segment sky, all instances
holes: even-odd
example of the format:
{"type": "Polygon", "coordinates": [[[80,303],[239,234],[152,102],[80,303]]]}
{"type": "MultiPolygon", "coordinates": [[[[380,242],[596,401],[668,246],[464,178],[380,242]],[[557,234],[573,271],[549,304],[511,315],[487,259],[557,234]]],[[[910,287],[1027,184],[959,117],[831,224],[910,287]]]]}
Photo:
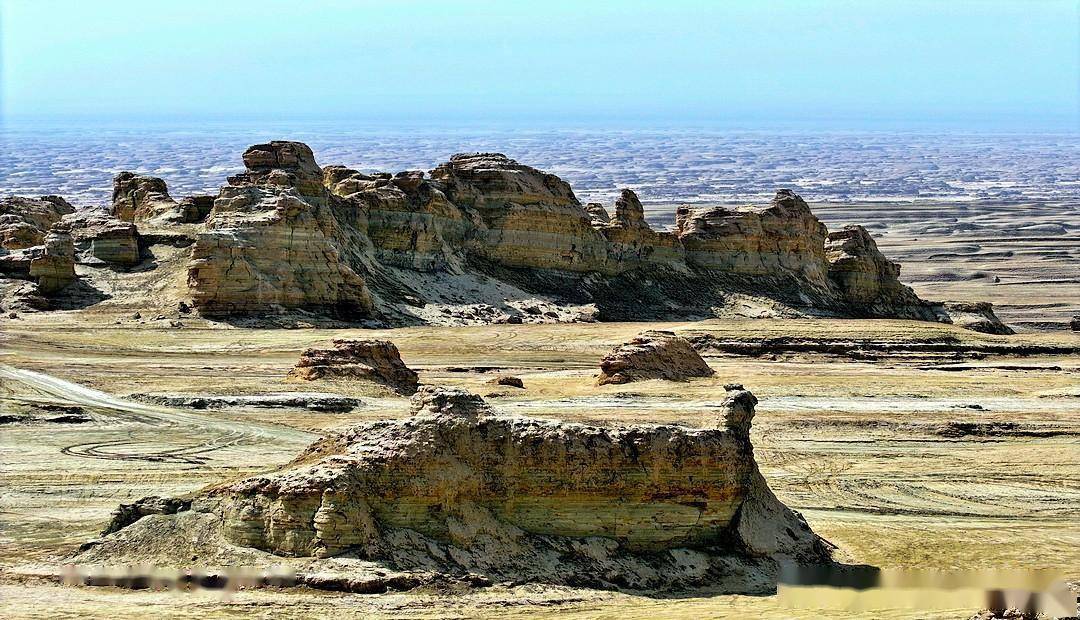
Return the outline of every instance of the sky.
{"type": "Polygon", "coordinates": [[[363,122],[507,122],[559,124],[682,124],[735,122],[754,127],[788,123],[855,128],[912,124],[1015,130],[1080,130],[1080,0],[969,1],[965,0],[700,0],[517,0],[357,1],[330,0],[0,0],[0,111],[4,119],[245,120],[308,118],[363,122]]]}

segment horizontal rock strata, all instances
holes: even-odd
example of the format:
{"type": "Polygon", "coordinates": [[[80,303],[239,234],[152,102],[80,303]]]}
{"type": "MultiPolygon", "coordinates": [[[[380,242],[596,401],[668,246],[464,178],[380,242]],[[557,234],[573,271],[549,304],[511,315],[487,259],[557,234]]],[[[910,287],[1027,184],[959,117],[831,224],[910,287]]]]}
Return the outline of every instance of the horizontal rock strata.
{"type": "MultiPolygon", "coordinates": [[[[217,195],[172,199],[162,179],[127,172],[116,175],[111,213],[120,221],[139,223],[144,242],[178,236],[193,240],[185,294],[203,314],[222,318],[306,312],[351,322],[461,324],[454,308],[473,307],[477,322],[525,321],[534,300],[562,308],[595,308],[592,318],[614,321],[727,317],[845,316],[902,318],[950,322],[1003,333],[1007,329],[989,312],[959,312],[922,299],[899,281],[899,266],[882,255],[866,230],[856,226],[829,233],[800,196],[783,189],[766,205],[679,207],[673,230],[654,230],[645,219],[645,207],[634,191],[623,189],[614,205],[582,204],[566,181],[497,153],[459,153],[430,171],[367,172],[340,166],[320,167],[309,147],[299,142],[273,141],[248,148],[243,155],[245,171],[231,177],[217,195]]],[[[62,201],[9,199],[0,208],[0,236],[9,252],[41,245],[62,201]]],[[[109,223],[89,246],[74,226],[80,259],[120,266],[136,262],[128,230],[109,223]]],[[[578,312],[545,312],[527,322],[573,321],[578,312]]],[[[4,273],[27,270],[25,259],[0,255],[4,273]]]]}
{"type": "MultiPolygon", "coordinates": [[[[352,557],[384,562],[399,570],[433,570],[444,574],[615,587],[648,588],[722,584],[734,572],[775,566],[777,560],[815,563],[829,560],[825,546],[800,517],[777,501],[758,472],[748,434],[756,401],[751,394],[732,385],[718,417],[699,429],[668,425],[601,427],[498,415],[478,397],[459,389],[424,387],[414,396],[412,418],[358,425],[321,439],[283,470],[218,487],[193,499],[190,517],[179,513],[171,523],[199,522],[220,529],[220,535],[238,549],[256,549],[287,557],[352,557]]],[[[104,539],[86,559],[102,560],[150,532],[173,533],[178,529],[160,517],[150,517],[104,539]]]]}

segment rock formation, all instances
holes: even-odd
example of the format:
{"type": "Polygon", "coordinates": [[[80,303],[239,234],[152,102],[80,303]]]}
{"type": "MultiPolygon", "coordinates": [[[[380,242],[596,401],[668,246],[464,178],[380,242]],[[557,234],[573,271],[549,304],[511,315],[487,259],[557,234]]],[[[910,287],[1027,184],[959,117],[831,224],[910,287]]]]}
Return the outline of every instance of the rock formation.
{"type": "Polygon", "coordinates": [[[146,221],[163,215],[174,214],[177,210],[177,203],[169,196],[165,181],[156,177],[147,176],[125,171],[116,175],[113,181],[112,214],[119,219],[127,222],[146,221]]]}
{"type": "Polygon", "coordinates": [[[940,320],[960,326],[977,332],[1000,335],[1010,335],[1016,332],[1001,322],[994,312],[991,304],[986,302],[965,302],[947,301],[942,304],[941,309],[944,315],[940,320]]]}
{"type": "MultiPolygon", "coordinates": [[[[274,141],[249,147],[243,154],[245,172],[230,177],[216,197],[196,196],[175,202],[161,179],[130,173],[116,175],[112,213],[125,222],[138,221],[148,247],[156,240],[193,239],[186,297],[205,315],[218,318],[313,314],[343,321],[393,324],[527,321],[523,307],[545,304],[559,308],[595,308],[595,312],[543,312],[526,322],[559,321],[587,315],[602,320],[694,319],[735,316],[820,316],[889,317],[950,322],[1003,332],[1007,328],[985,311],[977,319],[921,299],[898,280],[899,266],[883,257],[867,231],[855,226],[830,234],[799,195],[781,189],[767,206],[678,208],[674,230],[653,230],[634,191],[623,190],[611,209],[595,203],[583,206],[565,181],[497,153],[458,154],[429,172],[366,173],[341,166],[319,167],[310,148],[299,142],[274,141]],[[459,317],[461,308],[474,308],[469,317],[459,317]]],[[[122,266],[136,263],[133,229],[105,221],[81,226],[71,221],[80,260],[122,266]]],[[[8,252],[40,246],[61,202],[7,200],[23,215],[8,217],[9,207],[0,213],[0,232],[8,252]]],[[[24,257],[0,255],[3,273],[26,272],[24,257]]]]}
{"type": "Polygon", "coordinates": [[[617,347],[601,360],[601,373],[598,380],[598,384],[619,384],[649,379],[684,380],[693,377],[711,376],[715,373],[686,339],[677,336],[672,332],[656,330],[650,330],[617,347]]]}
{"type": "Polygon", "coordinates": [[[501,154],[493,153],[455,154],[450,160],[431,171],[432,180],[440,183],[447,198],[458,207],[475,210],[484,225],[473,233],[478,239],[474,251],[481,257],[507,267],[568,270],[572,272],[605,271],[606,244],[602,235],[592,227],[589,215],[578,201],[568,184],[555,176],[521,164],[501,154]]]}
{"type": "Polygon", "coordinates": [[[349,340],[339,339],[332,342],[332,348],[326,349],[310,348],[304,351],[296,365],[289,373],[289,378],[315,380],[328,378],[339,379],[367,380],[385,385],[400,393],[411,394],[416,391],[418,384],[418,375],[405,365],[396,346],[388,340],[349,340]]]}
{"type": "Polygon", "coordinates": [[[789,190],[779,190],[768,207],[710,207],[702,209],[678,208],[676,215],[676,232],[686,251],[687,261],[694,266],[742,274],[767,275],[787,272],[800,276],[810,286],[820,287],[825,285],[824,241],[828,230],[811,212],[804,200],[789,190]]]}
{"type": "Polygon", "coordinates": [[[44,244],[44,239],[49,228],[58,223],[63,216],[74,212],[74,208],[62,198],[55,196],[43,196],[37,199],[12,196],[0,200],[0,250],[20,250],[44,244]]]}
{"type": "Polygon", "coordinates": [[[36,281],[38,290],[45,295],[52,295],[59,292],[75,281],[76,277],[74,266],[75,262],[74,244],[71,235],[63,224],[57,224],[45,235],[43,249],[32,256],[29,266],[29,276],[36,281]]]}
{"type": "Polygon", "coordinates": [[[103,211],[85,209],[75,214],[65,216],[64,221],[70,228],[76,248],[79,254],[79,262],[86,264],[103,264],[121,267],[130,267],[139,263],[141,259],[138,230],[133,223],[121,220],[103,211]]]}
{"type": "Polygon", "coordinates": [[[701,429],[669,425],[602,427],[499,415],[476,396],[462,390],[424,386],[413,398],[413,417],[350,427],[320,440],[282,470],[217,487],[195,497],[189,510],[172,515],[144,518],[94,544],[77,559],[81,562],[125,562],[128,550],[173,549],[169,536],[178,539],[177,552],[188,561],[192,540],[223,538],[219,550],[261,550],[281,557],[261,561],[290,562],[289,558],[310,558],[309,571],[357,571],[336,558],[364,558],[407,571],[431,571],[451,575],[479,574],[489,580],[537,581],[604,587],[683,589],[703,585],[731,591],[769,591],[773,586],[779,560],[816,564],[829,561],[826,547],[800,516],[779,503],[756,467],[748,434],[755,400],[742,389],[728,394],[720,419],[701,429]],[[138,541],[157,535],[159,543],[142,546],[138,541]],[[185,527],[206,527],[195,539],[185,527]]]}
{"type": "MultiPolygon", "coordinates": [[[[206,224],[207,232],[199,234],[193,248],[188,273],[188,281],[193,301],[204,313],[215,315],[246,314],[290,308],[302,308],[348,319],[357,319],[370,315],[372,301],[364,280],[343,260],[337,222],[326,205],[306,199],[292,187],[273,187],[250,185],[233,185],[222,188],[206,224]]],[[[278,180],[294,178],[291,173],[283,173],[278,180]]]]}

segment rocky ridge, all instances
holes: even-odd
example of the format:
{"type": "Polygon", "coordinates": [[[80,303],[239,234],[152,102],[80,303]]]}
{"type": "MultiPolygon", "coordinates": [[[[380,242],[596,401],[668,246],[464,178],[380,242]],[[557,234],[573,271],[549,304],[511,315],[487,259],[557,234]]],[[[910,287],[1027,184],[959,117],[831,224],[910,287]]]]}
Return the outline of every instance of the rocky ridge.
{"type": "MultiPolygon", "coordinates": [[[[515,322],[529,318],[523,308],[533,300],[560,308],[592,308],[587,313],[600,320],[694,319],[730,316],[818,316],[885,317],[969,323],[983,329],[1002,329],[987,305],[972,321],[969,312],[922,300],[899,281],[899,266],[882,256],[868,232],[857,227],[829,233],[800,196],[783,189],[765,206],[678,208],[674,230],[653,231],[633,190],[623,190],[611,212],[597,204],[581,205],[567,182],[497,153],[458,154],[429,172],[369,173],[338,166],[319,167],[310,148],[299,142],[275,141],[250,147],[243,156],[246,171],[229,178],[216,197],[171,198],[162,179],[129,173],[117,175],[111,213],[119,222],[104,223],[99,216],[73,220],[79,254],[116,265],[133,265],[135,244],[184,238],[191,247],[186,290],[176,296],[191,299],[202,314],[227,320],[302,312],[349,322],[376,321],[386,324],[456,323],[456,308],[471,307],[469,322],[515,322]]],[[[39,236],[7,217],[5,237],[11,245],[37,240],[39,236]]],[[[540,312],[540,320],[565,321],[582,312],[540,312]]],[[[30,219],[37,208],[25,203],[18,208],[30,219]]]]}
{"type": "Polygon", "coordinates": [[[413,398],[413,415],[408,419],[361,424],[320,439],[282,470],[209,489],[176,510],[157,499],[121,509],[110,530],[139,513],[152,513],[84,548],[76,562],[188,560],[192,551],[211,562],[241,558],[299,566],[304,573],[346,573],[358,578],[364,561],[395,570],[540,582],[637,589],[712,587],[735,592],[765,592],[774,587],[779,562],[828,563],[828,549],[799,515],[782,505],[769,490],[755,463],[748,433],[757,400],[740,386],[731,386],[718,416],[702,428],[662,425],[597,427],[497,414],[479,397],[459,389],[424,386],[413,398]]]}

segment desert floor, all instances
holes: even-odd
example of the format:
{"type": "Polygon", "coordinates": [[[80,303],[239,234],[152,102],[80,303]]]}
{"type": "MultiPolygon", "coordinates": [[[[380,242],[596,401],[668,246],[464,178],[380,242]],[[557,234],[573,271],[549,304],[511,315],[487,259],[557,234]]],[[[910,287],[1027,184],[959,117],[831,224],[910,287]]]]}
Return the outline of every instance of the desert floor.
{"type": "Polygon", "coordinates": [[[714,334],[722,339],[753,341],[769,336],[904,343],[954,338],[963,343],[1080,346],[1080,334],[1057,331],[1004,337],[983,335],[944,325],[900,321],[750,320],[668,324],[515,325],[383,330],[264,330],[215,327],[193,319],[177,330],[85,312],[30,315],[5,323],[0,334],[0,407],[7,415],[33,415],[36,421],[0,425],[0,615],[15,617],[313,617],[489,617],[514,614],[560,617],[841,617],[968,618],[980,607],[981,593],[961,590],[916,605],[910,594],[843,591],[795,605],[788,597],[707,596],[664,598],[546,586],[497,586],[469,592],[417,592],[365,595],[270,589],[182,593],[62,586],[49,576],[80,543],[97,536],[115,505],[152,494],[179,494],[286,462],[324,429],[363,420],[407,415],[407,400],[358,383],[294,383],[284,377],[302,349],[338,337],[392,338],[423,383],[461,385],[484,395],[501,411],[595,423],[664,422],[700,424],[714,416],[726,382],[741,382],[761,399],[752,436],[763,473],[782,500],[803,513],[814,530],[838,546],[839,559],[886,568],[957,569],[1012,567],[1052,569],[1076,581],[1080,573],[1080,356],[930,353],[770,354],[759,357],[706,355],[717,375],[684,383],[657,381],[598,387],[594,382],[600,356],[646,327],[714,334]],[[126,398],[133,393],[250,393],[318,390],[358,396],[364,404],[349,414],[267,409],[179,410],[140,404],[126,398]],[[49,421],[48,405],[80,406],[92,421],[72,424],[49,421]],[[522,377],[525,389],[489,385],[495,371],[522,377]],[[956,423],[974,423],[958,437],[956,423]]]}

